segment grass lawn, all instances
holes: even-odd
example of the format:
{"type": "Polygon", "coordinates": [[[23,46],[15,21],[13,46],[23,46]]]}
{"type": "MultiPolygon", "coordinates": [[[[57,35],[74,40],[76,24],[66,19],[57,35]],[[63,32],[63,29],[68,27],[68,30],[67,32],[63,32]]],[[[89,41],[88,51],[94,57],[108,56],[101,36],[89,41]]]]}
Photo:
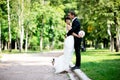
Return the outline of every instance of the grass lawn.
{"type": "MultiPolygon", "coordinates": [[[[111,52],[108,50],[88,50],[85,52],[80,53],[82,54],[82,59],[81,70],[85,72],[86,75],[87,73],[87,76],[93,80],[120,80],[120,51],[119,53],[111,52]]],[[[73,58],[73,62],[75,63],[75,55],[73,58]]]]}

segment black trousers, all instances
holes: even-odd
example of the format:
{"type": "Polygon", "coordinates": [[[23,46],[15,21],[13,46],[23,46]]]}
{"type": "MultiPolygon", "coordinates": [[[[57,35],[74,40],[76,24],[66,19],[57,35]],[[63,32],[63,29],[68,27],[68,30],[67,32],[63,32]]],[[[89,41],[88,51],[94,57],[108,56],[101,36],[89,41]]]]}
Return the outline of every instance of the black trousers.
{"type": "Polygon", "coordinates": [[[81,65],[81,55],[80,51],[81,43],[81,38],[74,37],[74,46],[76,58],[76,61],[75,66],[80,67],[81,65]]]}

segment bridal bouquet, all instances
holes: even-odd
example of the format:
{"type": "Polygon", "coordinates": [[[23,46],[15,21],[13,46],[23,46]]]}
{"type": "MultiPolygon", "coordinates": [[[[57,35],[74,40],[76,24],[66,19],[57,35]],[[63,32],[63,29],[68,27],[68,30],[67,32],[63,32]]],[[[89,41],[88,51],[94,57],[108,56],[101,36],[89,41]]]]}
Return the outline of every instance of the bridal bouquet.
{"type": "Polygon", "coordinates": [[[83,38],[85,36],[85,32],[82,30],[80,31],[79,31],[78,35],[83,38]]]}

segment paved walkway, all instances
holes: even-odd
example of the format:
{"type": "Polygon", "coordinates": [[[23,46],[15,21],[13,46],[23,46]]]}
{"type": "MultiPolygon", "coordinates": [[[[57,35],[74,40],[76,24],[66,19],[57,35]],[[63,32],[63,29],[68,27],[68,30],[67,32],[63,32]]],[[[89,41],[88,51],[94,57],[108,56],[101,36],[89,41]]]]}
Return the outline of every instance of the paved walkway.
{"type": "Polygon", "coordinates": [[[44,53],[46,54],[11,54],[7,55],[9,54],[4,54],[0,62],[0,80],[69,80],[69,78],[67,74],[56,74],[54,73],[54,69],[51,63],[51,61],[53,57],[54,56],[58,56],[57,54],[49,53],[50,54],[44,53]]]}

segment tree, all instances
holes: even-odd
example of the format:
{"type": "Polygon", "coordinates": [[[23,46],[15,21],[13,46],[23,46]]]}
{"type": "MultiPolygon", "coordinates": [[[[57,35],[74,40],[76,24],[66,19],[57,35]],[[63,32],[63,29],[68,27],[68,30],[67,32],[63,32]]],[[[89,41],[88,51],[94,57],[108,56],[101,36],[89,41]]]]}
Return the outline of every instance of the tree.
{"type": "MultiPolygon", "coordinates": [[[[118,17],[119,9],[120,2],[117,0],[90,0],[92,1],[86,0],[80,0],[82,1],[78,1],[78,5],[79,13],[81,15],[79,15],[82,20],[83,23],[81,24],[85,26],[83,27],[87,27],[90,26],[89,22],[91,21],[93,22],[92,26],[94,27],[94,31],[93,29],[90,33],[87,33],[88,34],[87,38],[96,40],[97,42],[95,43],[98,43],[99,41],[99,43],[105,39],[109,39],[109,35],[107,33],[108,27],[107,27],[109,24],[107,22],[109,21],[113,23],[110,24],[111,33],[111,40],[110,38],[111,43],[114,43],[111,41],[114,41],[115,35],[117,35],[116,42],[116,44],[115,42],[116,46],[115,48],[117,52],[119,48],[118,47],[119,43],[118,45],[118,38],[117,36],[120,34],[118,34],[119,32],[117,23],[118,21],[118,19],[115,19],[118,17]],[[103,33],[105,34],[100,34],[103,33]],[[86,13],[87,11],[87,15],[86,13]],[[117,29],[117,33],[116,31],[117,29]]],[[[86,29],[86,33],[87,32],[87,28],[83,28],[86,29]]],[[[111,44],[112,47],[114,44],[111,44]]]]}
{"type": "Polygon", "coordinates": [[[25,7],[25,14],[23,15],[25,15],[24,19],[25,17],[24,21],[25,25],[24,24],[25,28],[25,50],[27,53],[28,45],[28,32],[30,25],[30,20],[32,19],[29,18],[30,14],[31,1],[32,0],[26,0],[25,5],[24,3],[25,7]]]}
{"type": "Polygon", "coordinates": [[[21,52],[23,48],[23,44],[24,32],[24,11],[23,13],[24,9],[24,0],[19,0],[19,15],[18,13],[19,19],[19,28],[20,40],[19,51],[21,52]]]}
{"type": "Polygon", "coordinates": [[[11,33],[10,20],[10,9],[9,0],[7,0],[7,4],[8,12],[8,30],[9,38],[8,43],[10,51],[10,53],[12,49],[11,46],[11,33]]]}
{"type": "Polygon", "coordinates": [[[1,38],[1,20],[0,22],[0,54],[2,49],[1,38]]]}
{"type": "Polygon", "coordinates": [[[120,36],[119,38],[120,32],[119,33],[120,30],[119,25],[119,21],[118,17],[119,17],[120,6],[120,2],[117,0],[112,1],[114,2],[113,13],[114,11],[114,23],[116,30],[116,52],[119,52],[120,45],[119,41],[120,43],[120,36]]]}
{"type": "MultiPolygon", "coordinates": [[[[44,5],[37,2],[34,3],[33,4],[33,9],[32,7],[33,11],[31,11],[35,14],[33,15],[36,16],[35,20],[34,20],[37,27],[36,32],[35,36],[36,35],[37,35],[40,41],[39,44],[41,47],[42,48],[47,47],[45,46],[52,47],[54,45],[55,41],[56,40],[58,40],[55,38],[59,36],[57,36],[56,32],[58,33],[60,30],[57,29],[65,27],[63,25],[63,23],[61,19],[63,18],[64,14],[63,10],[61,9],[63,6],[64,5],[60,5],[60,7],[56,6],[58,7],[54,6],[50,6],[49,3],[45,2],[45,4],[44,4],[45,6],[42,6],[44,5]]],[[[62,31],[60,34],[57,35],[61,35],[61,33],[63,33],[62,31]]]]}

